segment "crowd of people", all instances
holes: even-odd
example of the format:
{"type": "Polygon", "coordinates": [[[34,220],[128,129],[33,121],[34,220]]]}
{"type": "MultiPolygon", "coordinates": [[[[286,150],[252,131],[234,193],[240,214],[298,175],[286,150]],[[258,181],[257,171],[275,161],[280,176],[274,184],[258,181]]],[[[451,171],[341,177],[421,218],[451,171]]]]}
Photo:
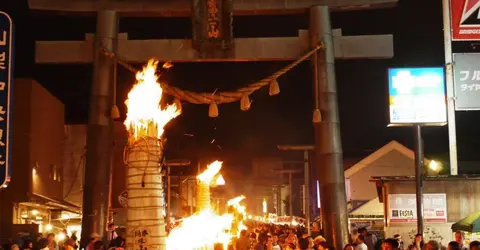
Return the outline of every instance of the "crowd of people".
{"type": "MultiPolygon", "coordinates": [[[[303,226],[291,227],[284,225],[263,224],[252,225],[249,230],[241,230],[239,238],[233,241],[228,250],[336,250],[331,242],[327,242],[323,236],[318,224],[314,222],[309,231],[303,226]]],[[[455,232],[455,240],[443,245],[439,242],[432,240],[425,243],[422,234],[417,234],[411,244],[405,244],[401,236],[397,234],[390,238],[382,239],[367,230],[367,228],[361,228],[351,233],[351,243],[344,246],[342,250],[468,250],[480,250],[480,241],[472,241],[468,245],[464,244],[465,238],[463,232],[455,232]]],[[[41,233],[36,235],[35,240],[28,237],[24,237],[16,239],[7,246],[0,247],[0,250],[79,250],[79,244],[75,232],[61,241],[57,242],[53,233],[47,234],[45,238],[41,233]]],[[[105,238],[101,239],[99,235],[95,233],[91,235],[90,240],[86,246],[85,250],[116,250],[123,249],[125,245],[125,239],[116,233],[116,228],[114,224],[110,224],[105,238]]]]}
{"type": "MultiPolygon", "coordinates": [[[[335,250],[334,246],[323,237],[317,223],[313,223],[312,227],[309,234],[305,228],[300,226],[295,228],[286,226],[272,225],[264,225],[258,226],[249,233],[246,229],[242,231],[238,240],[232,245],[232,249],[237,250],[335,250]]],[[[351,243],[344,246],[342,250],[468,250],[480,250],[480,241],[473,241],[466,245],[464,244],[465,240],[464,232],[455,232],[455,240],[443,245],[439,242],[432,240],[425,243],[422,234],[417,234],[411,244],[405,245],[401,236],[397,234],[390,238],[380,239],[374,234],[368,232],[367,228],[361,228],[351,233],[351,243]]]]}

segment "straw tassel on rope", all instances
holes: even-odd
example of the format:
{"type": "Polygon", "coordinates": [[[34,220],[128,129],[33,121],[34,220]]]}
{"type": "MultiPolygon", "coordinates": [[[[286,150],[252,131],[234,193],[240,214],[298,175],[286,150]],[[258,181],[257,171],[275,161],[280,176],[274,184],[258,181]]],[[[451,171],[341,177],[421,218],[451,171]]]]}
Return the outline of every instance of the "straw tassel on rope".
{"type": "Polygon", "coordinates": [[[250,109],[251,105],[251,102],[248,95],[245,95],[241,98],[240,103],[240,108],[242,111],[246,111],[250,109]]]}
{"type": "Polygon", "coordinates": [[[276,79],[274,79],[270,82],[269,89],[269,95],[272,96],[277,95],[281,92],[280,91],[279,85],[276,79]]]}
{"type": "Polygon", "coordinates": [[[218,108],[217,104],[213,101],[212,101],[209,106],[209,117],[213,118],[218,117],[218,108]]]}
{"type": "Polygon", "coordinates": [[[120,118],[120,112],[118,107],[116,104],[116,97],[117,79],[117,65],[118,65],[116,60],[112,60],[113,62],[113,71],[114,69],[113,78],[113,105],[111,109],[111,114],[110,114],[112,119],[116,119],[120,118]]]}

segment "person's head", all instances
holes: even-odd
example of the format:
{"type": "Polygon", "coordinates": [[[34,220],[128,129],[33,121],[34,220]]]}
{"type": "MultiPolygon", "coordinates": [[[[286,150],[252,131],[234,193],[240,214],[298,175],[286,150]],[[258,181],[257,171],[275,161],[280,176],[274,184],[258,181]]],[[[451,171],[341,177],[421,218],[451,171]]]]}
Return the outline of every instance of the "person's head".
{"type": "Polygon", "coordinates": [[[423,241],[423,235],[421,234],[416,234],[415,237],[415,244],[420,243],[424,242],[423,241]]]}
{"type": "Polygon", "coordinates": [[[358,229],[358,234],[360,235],[367,236],[368,231],[366,231],[368,230],[364,227],[358,229]]]}
{"type": "Polygon", "coordinates": [[[317,222],[313,222],[312,225],[312,230],[315,231],[319,231],[320,227],[319,228],[319,223],[317,222]]]}
{"type": "Polygon", "coordinates": [[[47,236],[48,243],[50,243],[54,242],[55,236],[55,234],[51,233],[50,232],[47,236]]]}
{"type": "Polygon", "coordinates": [[[343,250],[354,250],[354,248],[352,244],[349,244],[345,245],[345,246],[343,250]]]}
{"type": "Polygon", "coordinates": [[[329,247],[328,246],[326,242],[319,242],[321,243],[317,244],[317,248],[315,249],[320,250],[328,250],[329,247]]]}
{"type": "Polygon", "coordinates": [[[100,235],[97,233],[92,233],[90,239],[91,242],[99,241],[100,239],[100,235]]]}
{"type": "Polygon", "coordinates": [[[464,239],[465,239],[464,234],[462,231],[458,231],[456,232],[455,233],[455,241],[459,243],[460,247],[464,246],[463,245],[464,239]]]}
{"type": "Polygon", "coordinates": [[[23,249],[32,249],[33,247],[33,242],[30,240],[28,239],[24,241],[23,244],[23,249]]]}
{"type": "Polygon", "coordinates": [[[94,250],[103,250],[104,246],[103,242],[101,241],[96,241],[94,244],[94,250]]]}
{"type": "Polygon", "coordinates": [[[440,250],[440,244],[436,241],[433,240],[429,241],[426,245],[425,243],[424,250],[440,250]]]}
{"type": "Polygon", "coordinates": [[[38,249],[43,249],[47,247],[48,245],[48,240],[44,238],[41,238],[38,243],[38,249]]]}
{"type": "Polygon", "coordinates": [[[384,250],[395,250],[399,248],[399,244],[397,240],[391,238],[387,238],[389,239],[384,240],[381,245],[381,249],[384,250]]]}
{"type": "Polygon", "coordinates": [[[12,245],[11,245],[10,249],[13,250],[20,250],[19,245],[15,244],[14,244],[12,245]]]}
{"type": "Polygon", "coordinates": [[[469,246],[469,249],[472,250],[480,250],[480,242],[478,241],[472,241],[469,246]]]}
{"type": "Polygon", "coordinates": [[[362,234],[360,234],[357,238],[356,242],[357,244],[361,244],[365,242],[365,236],[362,234]]]}
{"type": "Polygon", "coordinates": [[[447,249],[450,250],[459,250],[461,249],[459,243],[455,241],[450,241],[452,242],[449,242],[447,249]]]}
{"type": "Polygon", "coordinates": [[[116,227],[114,223],[110,223],[109,225],[108,223],[108,230],[113,231],[117,228],[116,227]]]}
{"type": "Polygon", "coordinates": [[[273,235],[272,238],[272,242],[274,245],[278,244],[278,239],[279,241],[278,235],[273,235]]]}
{"type": "Polygon", "coordinates": [[[240,235],[241,237],[245,237],[247,234],[247,232],[244,228],[242,231],[241,229],[240,235]]]}

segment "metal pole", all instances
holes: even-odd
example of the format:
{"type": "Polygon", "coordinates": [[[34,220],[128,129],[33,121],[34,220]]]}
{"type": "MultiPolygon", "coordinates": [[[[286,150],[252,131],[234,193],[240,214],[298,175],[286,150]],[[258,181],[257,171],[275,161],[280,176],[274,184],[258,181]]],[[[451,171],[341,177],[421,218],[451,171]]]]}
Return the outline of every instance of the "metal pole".
{"type": "Polygon", "coordinates": [[[415,159],[415,173],[416,195],[416,200],[417,222],[417,233],[423,234],[423,150],[421,130],[421,125],[414,125],[414,135],[415,143],[414,147],[415,159]]]}
{"type": "Polygon", "coordinates": [[[116,51],[117,47],[118,21],[118,17],[116,11],[106,10],[100,10],[97,14],[97,28],[94,47],[94,67],[93,82],[91,90],[91,98],[88,129],[87,134],[87,148],[85,174],[85,182],[83,192],[82,231],[81,236],[82,242],[82,246],[87,246],[91,233],[98,233],[102,238],[106,230],[106,223],[108,215],[110,176],[110,168],[112,160],[113,144],[113,121],[110,116],[110,111],[113,104],[113,64],[110,59],[101,54],[100,49],[102,46],[111,51],[116,51]]]}
{"type": "Polygon", "coordinates": [[[314,6],[310,8],[310,24],[309,28],[310,44],[312,48],[321,43],[325,46],[324,50],[318,51],[313,57],[312,69],[314,85],[318,87],[318,91],[315,95],[319,104],[319,108],[322,113],[322,121],[315,124],[315,150],[316,160],[319,176],[321,199],[321,207],[323,215],[324,234],[327,242],[331,242],[335,249],[343,249],[344,246],[349,243],[348,220],[342,150],[339,115],[337,100],[334,60],[334,50],[329,10],[327,6],[314,6]]]}
{"type": "Polygon", "coordinates": [[[293,218],[293,191],[292,172],[289,172],[289,214],[291,218],[292,220],[293,218]]]}
{"type": "Polygon", "coordinates": [[[450,168],[450,175],[457,175],[458,173],[457,145],[456,132],[455,104],[453,70],[451,31],[450,0],[442,0],[443,10],[444,41],[444,47],[446,70],[446,81],[447,103],[447,114],[448,128],[449,146],[450,168]]]}
{"type": "Polygon", "coordinates": [[[167,193],[166,191],[167,199],[167,203],[166,220],[166,224],[168,227],[170,223],[171,211],[171,179],[170,175],[171,171],[170,166],[167,166],[167,193]]]}
{"type": "Polygon", "coordinates": [[[310,229],[311,231],[310,222],[310,216],[311,212],[310,203],[310,179],[309,174],[310,176],[309,163],[309,153],[306,149],[304,152],[304,175],[305,189],[304,193],[305,199],[305,209],[304,213],[305,213],[306,224],[308,235],[310,235],[310,229]]]}

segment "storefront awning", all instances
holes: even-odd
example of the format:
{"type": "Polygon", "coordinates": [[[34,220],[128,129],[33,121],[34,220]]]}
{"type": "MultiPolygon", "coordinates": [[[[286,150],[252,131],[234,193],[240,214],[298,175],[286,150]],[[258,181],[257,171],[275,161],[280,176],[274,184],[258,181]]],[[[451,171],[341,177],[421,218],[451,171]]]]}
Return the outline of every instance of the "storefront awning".
{"type": "Polygon", "coordinates": [[[451,226],[452,231],[464,231],[474,233],[480,232],[480,210],[476,212],[471,214],[459,221],[455,223],[451,226]]]}
{"type": "Polygon", "coordinates": [[[78,214],[81,214],[81,208],[71,203],[65,201],[53,199],[43,195],[36,193],[32,193],[30,196],[30,202],[35,203],[45,204],[53,209],[65,210],[66,211],[78,214]]]}
{"type": "Polygon", "coordinates": [[[383,217],[384,213],[383,208],[383,204],[379,201],[378,197],[376,198],[371,200],[362,205],[356,209],[350,212],[349,215],[350,218],[356,218],[375,217],[383,217]]]}

